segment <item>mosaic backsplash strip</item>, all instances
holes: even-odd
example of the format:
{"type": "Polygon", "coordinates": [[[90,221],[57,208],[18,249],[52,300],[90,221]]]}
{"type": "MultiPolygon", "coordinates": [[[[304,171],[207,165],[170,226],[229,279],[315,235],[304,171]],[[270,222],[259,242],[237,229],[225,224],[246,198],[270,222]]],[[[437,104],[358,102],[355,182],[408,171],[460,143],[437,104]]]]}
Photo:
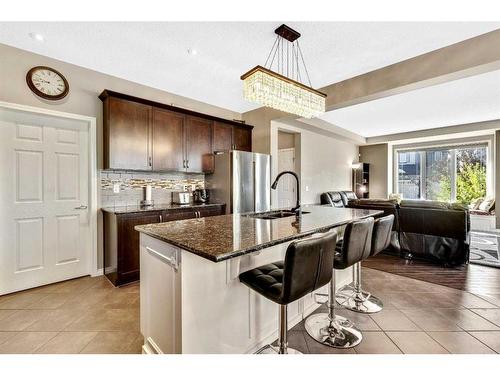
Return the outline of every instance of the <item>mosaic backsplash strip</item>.
{"type": "Polygon", "coordinates": [[[171,194],[175,191],[191,191],[198,188],[204,188],[204,175],[190,175],[179,173],[167,173],[163,174],[155,173],[151,173],[111,172],[101,171],[101,207],[128,206],[132,206],[139,205],[143,197],[143,187],[149,184],[153,187],[152,192],[152,198],[155,204],[167,204],[171,202],[171,194]],[[120,188],[120,193],[114,193],[113,188],[115,184],[119,184],[120,188]]]}

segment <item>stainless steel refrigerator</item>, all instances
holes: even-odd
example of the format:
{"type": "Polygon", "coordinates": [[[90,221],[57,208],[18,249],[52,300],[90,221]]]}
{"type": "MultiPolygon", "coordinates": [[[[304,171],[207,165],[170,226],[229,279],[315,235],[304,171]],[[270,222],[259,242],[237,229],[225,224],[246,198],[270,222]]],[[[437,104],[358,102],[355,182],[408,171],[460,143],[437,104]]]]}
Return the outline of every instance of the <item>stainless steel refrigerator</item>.
{"type": "Polygon", "coordinates": [[[240,213],[270,211],[271,203],[270,192],[271,180],[271,155],[241,151],[230,151],[214,155],[215,161],[213,174],[206,175],[205,180],[206,188],[210,190],[210,199],[217,201],[226,203],[226,209],[227,213],[240,213]]]}

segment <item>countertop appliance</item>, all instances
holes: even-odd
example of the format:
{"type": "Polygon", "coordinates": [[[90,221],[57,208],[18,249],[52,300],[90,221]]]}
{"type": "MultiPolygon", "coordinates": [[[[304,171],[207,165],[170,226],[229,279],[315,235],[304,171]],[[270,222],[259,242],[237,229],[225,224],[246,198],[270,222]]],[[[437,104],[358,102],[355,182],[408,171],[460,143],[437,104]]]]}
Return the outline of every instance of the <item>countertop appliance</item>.
{"type": "Polygon", "coordinates": [[[210,194],[208,189],[196,189],[193,193],[194,201],[198,203],[208,203],[210,199],[210,194]]]}
{"type": "Polygon", "coordinates": [[[190,203],[190,193],[188,192],[172,192],[172,203],[177,204],[183,205],[186,204],[186,205],[190,203]]]}
{"type": "Polygon", "coordinates": [[[214,155],[215,162],[214,167],[214,173],[205,177],[205,186],[210,189],[211,199],[220,202],[226,202],[226,209],[227,213],[243,213],[269,211],[271,206],[271,155],[241,151],[229,151],[214,155]]]}

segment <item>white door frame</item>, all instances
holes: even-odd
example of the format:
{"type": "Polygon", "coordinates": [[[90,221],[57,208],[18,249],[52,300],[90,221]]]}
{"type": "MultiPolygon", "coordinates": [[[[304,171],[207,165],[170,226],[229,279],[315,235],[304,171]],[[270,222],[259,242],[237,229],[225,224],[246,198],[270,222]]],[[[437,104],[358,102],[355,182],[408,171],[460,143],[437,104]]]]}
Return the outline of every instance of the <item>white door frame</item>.
{"type": "Polygon", "coordinates": [[[2,108],[42,115],[62,118],[72,120],[78,120],[88,124],[89,136],[89,140],[88,144],[89,150],[89,190],[89,222],[91,237],[91,249],[92,253],[88,267],[88,273],[92,276],[96,276],[102,274],[102,270],[99,270],[97,264],[97,215],[98,211],[97,186],[97,141],[96,118],[88,116],[74,114],[36,107],[7,102],[0,101],[0,108],[2,108]]]}

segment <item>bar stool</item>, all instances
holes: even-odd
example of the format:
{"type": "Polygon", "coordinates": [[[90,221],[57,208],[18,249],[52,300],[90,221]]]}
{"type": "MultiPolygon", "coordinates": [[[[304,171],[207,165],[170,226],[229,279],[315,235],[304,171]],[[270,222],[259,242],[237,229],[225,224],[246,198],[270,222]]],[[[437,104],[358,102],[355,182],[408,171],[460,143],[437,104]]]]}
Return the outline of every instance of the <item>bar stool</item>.
{"type": "MultiPolygon", "coordinates": [[[[354,274],[353,287],[349,286],[342,288],[336,296],[336,301],[342,306],[352,311],[364,313],[375,313],[381,311],[383,307],[382,301],[368,292],[361,289],[361,262],[357,262],[353,267],[354,274]]],[[[384,250],[390,245],[392,228],[394,220],[393,214],[375,220],[374,224],[370,256],[373,256],[384,250]]]]}
{"type": "Polygon", "coordinates": [[[371,241],[374,219],[370,217],[348,224],[345,229],[344,236],[341,249],[337,248],[334,261],[334,268],[332,278],[329,286],[328,301],[328,313],[322,313],[314,314],[308,317],[305,322],[305,328],[308,334],[314,339],[322,344],[337,348],[350,348],[359,344],[362,339],[362,333],[356,328],[354,324],[344,317],[335,314],[335,269],[344,269],[353,265],[368,257],[370,253],[371,241]]]}
{"type": "Polygon", "coordinates": [[[279,314],[279,333],[278,348],[268,346],[259,352],[264,354],[301,354],[297,350],[288,348],[287,333],[287,305],[302,297],[327,284],[332,277],[332,265],[334,260],[337,237],[337,231],[332,231],[323,235],[292,242],[287,249],[284,261],[276,262],[259,267],[240,274],[240,281],[261,295],[280,305],[279,314]]]}

